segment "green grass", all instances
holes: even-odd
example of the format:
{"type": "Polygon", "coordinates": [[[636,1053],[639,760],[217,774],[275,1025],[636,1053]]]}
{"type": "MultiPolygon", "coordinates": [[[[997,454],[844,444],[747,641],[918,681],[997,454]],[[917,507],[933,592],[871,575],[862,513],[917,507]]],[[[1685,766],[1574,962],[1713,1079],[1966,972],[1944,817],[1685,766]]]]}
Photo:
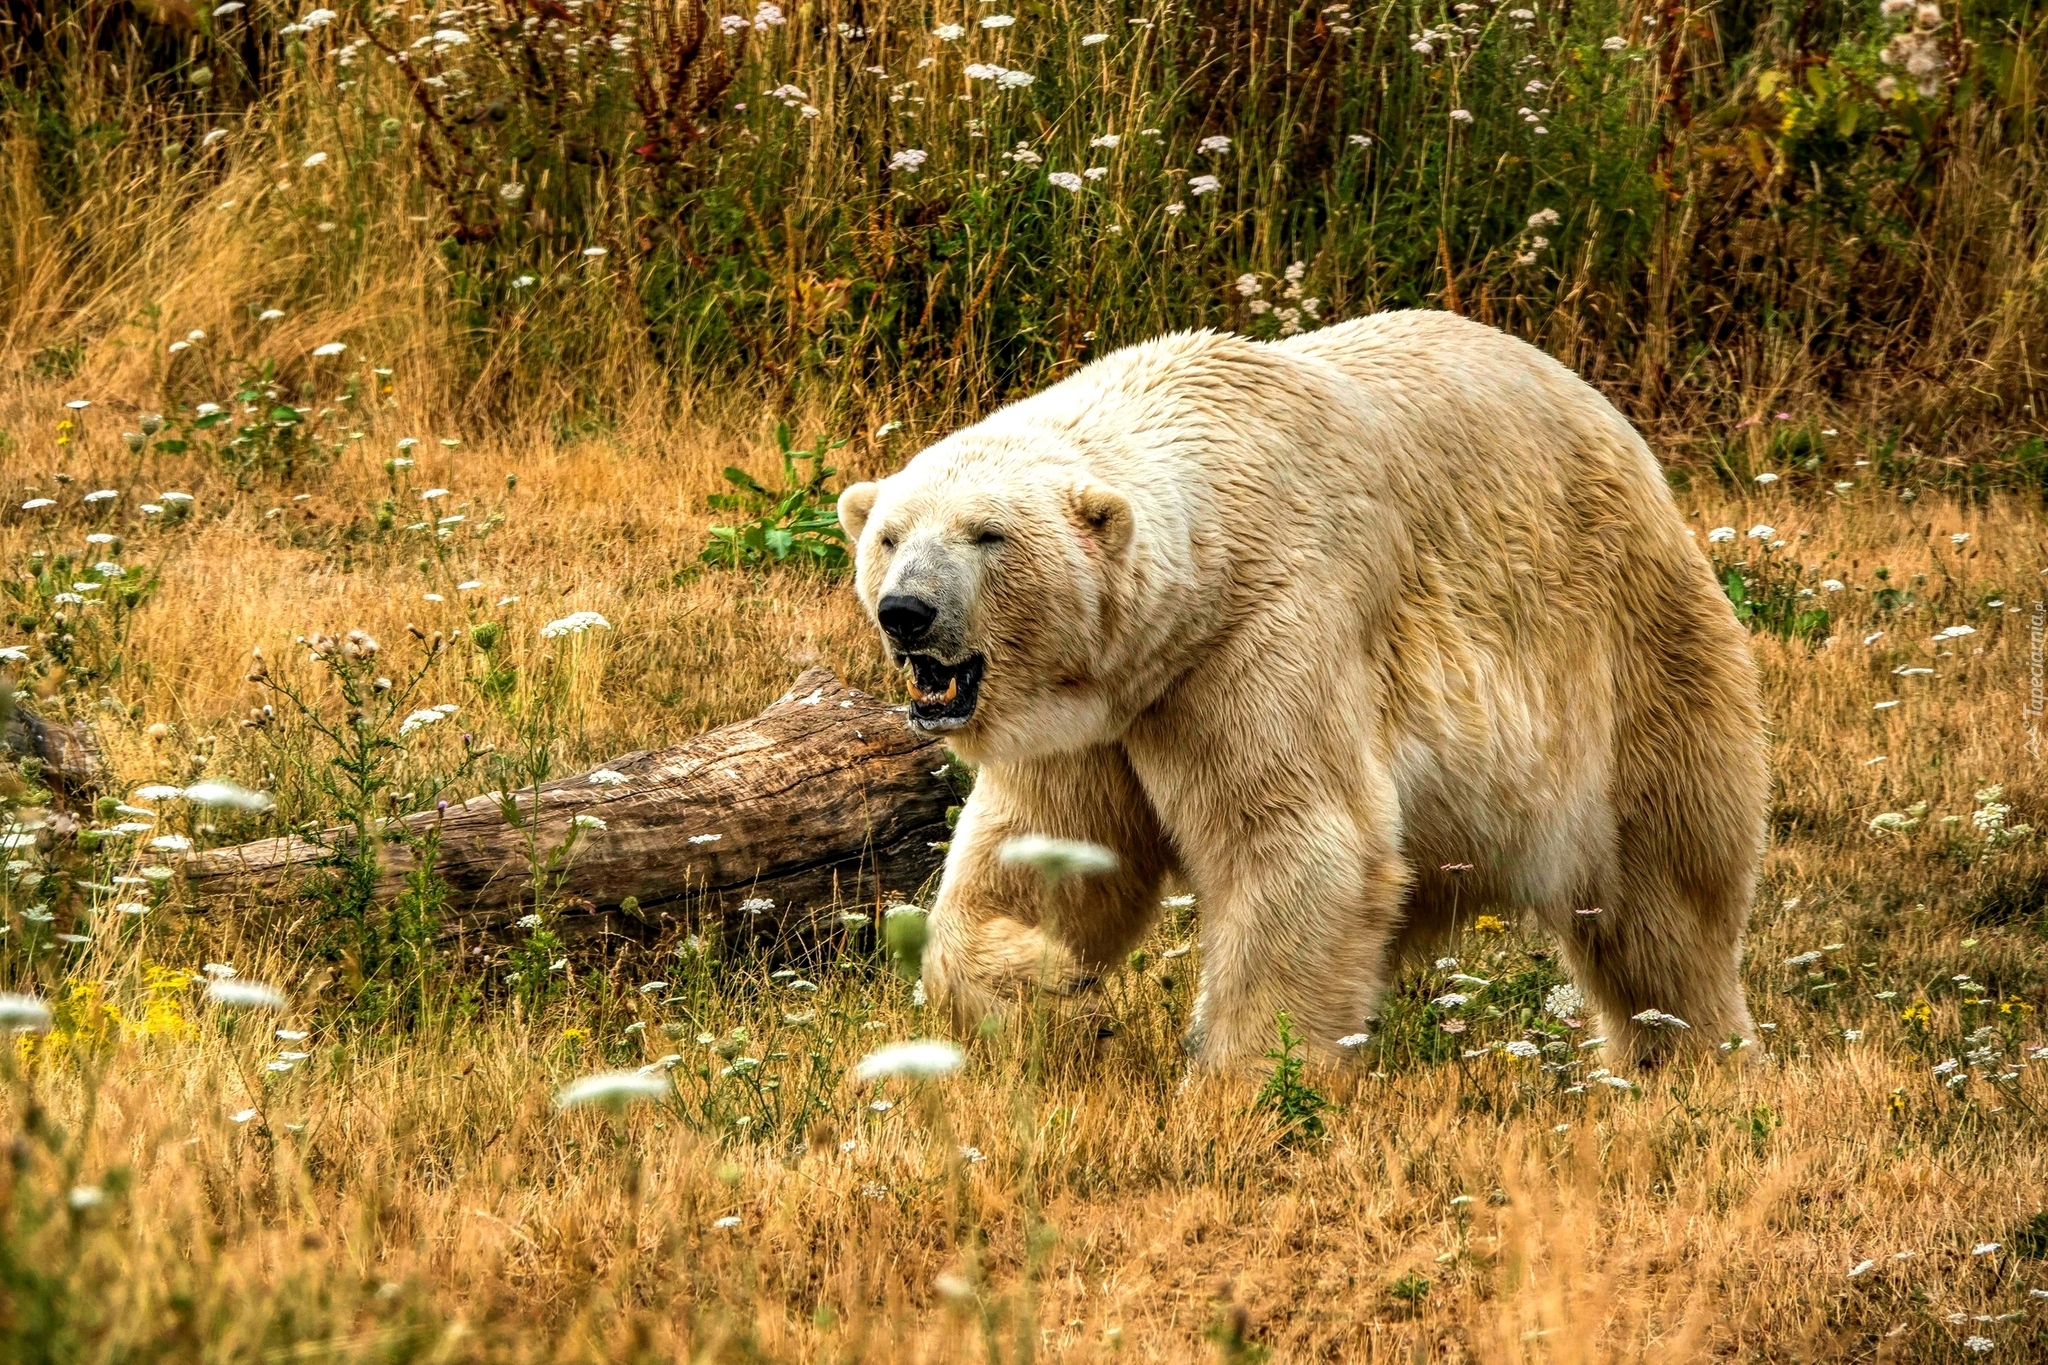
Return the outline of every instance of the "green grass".
{"type": "MultiPolygon", "coordinates": [[[[454,387],[504,413],[543,398],[557,422],[601,422],[620,405],[622,364],[659,388],[742,391],[839,415],[864,435],[892,411],[958,415],[1041,384],[1109,347],[1175,327],[1216,326],[1269,336],[1386,307],[1452,307],[1540,341],[1644,415],[1755,419],[1798,399],[1809,446],[1814,406],[1883,406],[1910,434],[1969,417],[2013,447],[2035,392],[2019,337],[2042,320],[2041,175],[2043,15],[2018,0],[1971,4],[1933,23],[1883,17],[1875,3],[1710,5],[1679,26],[1602,1],[1568,7],[1357,5],[801,5],[776,24],[617,0],[562,7],[514,0],[441,13],[353,4],[314,30],[290,32],[296,11],[261,0],[179,35],[169,26],[95,27],[85,6],[49,5],[0,40],[0,123],[19,163],[6,220],[23,243],[0,298],[55,326],[36,340],[35,365],[77,365],[71,335],[134,256],[102,254],[135,231],[138,192],[158,220],[230,212],[266,236],[270,305],[292,313],[367,296],[360,265],[409,232],[454,387]],[[1901,32],[1926,30],[1948,64],[1922,84],[1880,56],[1901,32]],[[1924,377],[1966,360],[1978,370],[1967,384],[1924,377]]],[[[1723,428],[1742,461],[1799,466],[1788,434],[1723,428]]],[[[350,318],[359,336],[392,332],[388,316],[350,318]]]]}

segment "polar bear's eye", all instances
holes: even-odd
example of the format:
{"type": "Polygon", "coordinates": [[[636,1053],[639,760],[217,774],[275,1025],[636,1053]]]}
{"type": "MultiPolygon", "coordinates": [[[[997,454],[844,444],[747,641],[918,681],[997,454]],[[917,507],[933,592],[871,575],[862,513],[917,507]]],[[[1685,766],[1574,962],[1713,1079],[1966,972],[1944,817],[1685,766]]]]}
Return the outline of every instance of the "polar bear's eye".
{"type": "Polygon", "coordinates": [[[978,532],[975,538],[975,543],[980,546],[991,547],[1003,544],[1006,538],[1002,531],[996,528],[985,528],[978,532]]]}
{"type": "Polygon", "coordinates": [[[883,549],[892,551],[897,546],[894,537],[886,535],[880,538],[880,544],[883,549]]]}

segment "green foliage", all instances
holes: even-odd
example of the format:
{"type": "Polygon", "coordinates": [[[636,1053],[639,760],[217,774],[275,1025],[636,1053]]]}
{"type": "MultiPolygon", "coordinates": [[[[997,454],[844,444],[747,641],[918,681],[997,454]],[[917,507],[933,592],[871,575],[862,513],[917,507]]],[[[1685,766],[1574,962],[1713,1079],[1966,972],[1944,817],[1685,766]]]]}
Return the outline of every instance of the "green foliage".
{"type": "Polygon", "coordinates": [[[1796,562],[1761,540],[1744,542],[1758,546],[1752,557],[1724,560],[1716,566],[1717,575],[1737,619],[1753,632],[1766,632],[1815,646],[1827,638],[1831,622],[1830,612],[1818,603],[1819,576],[1805,572],[1796,562]]]}
{"type": "Polygon", "coordinates": [[[2048,1260],[2048,1209],[2037,1212],[2020,1224],[2010,1236],[2009,1241],[2016,1255],[2035,1260],[2048,1260]]]}
{"type": "Polygon", "coordinates": [[[484,697],[501,705],[510,704],[519,679],[518,665],[506,647],[504,627],[499,623],[486,620],[472,628],[470,638],[482,661],[483,669],[475,684],[484,697]]]}
{"type": "Polygon", "coordinates": [[[1585,1003],[1565,981],[1553,950],[1512,932],[1495,917],[1482,915],[1457,942],[1458,957],[1439,958],[1433,968],[1408,970],[1382,998],[1379,1017],[1360,1051],[1376,1072],[1390,1074],[1456,1063],[1464,1067],[1473,1083],[1466,1100],[1475,1105],[1513,1104],[1537,1090],[1560,1090],[1583,1080],[1582,1072],[1598,1065],[1597,1055],[1579,1050],[1574,1036],[1587,1028],[1585,1003]],[[1514,1084],[1504,1087],[1495,1083],[1504,1077],[1514,1084]]]}
{"type": "MultiPolygon", "coordinates": [[[[59,223],[148,176],[208,207],[238,144],[205,133],[254,118],[295,155],[321,150],[323,194],[266,206],[303,242],[307,283],[336,283],[384,204],[399,200],[441,226],[442,291],[476,374],[499,396],[566,391],[569,425],[608,402],[601,379],[622,338],[694,384],[812,393],[842,412],[900,395],[966,409],[1043,384],[1111,345],[1179,327],[1215,326],[1274,336],[1381,307],[1449,306],[1556,346],[1647,401],[1730,369],[1759,328],[1794,340],[1823,386],[1855,376],[1933,314],[1928,271],[1983,284],[1967,307],[2003,307],[1998,229],[1937,227],[2028,216],[1940,212],[1948,161],[1970,159],[1961,180],[2029,193],[2025,159],[2039,134],[2037,24],[2018,0],[1995,0],[1929,20],[1884,16],[1870,0],[1772,1],[1719,16],[1708,48],[1611,1],[1520,13],[1374,1],[1339,11],[1200,3],[1086,18],[1049,10],[939,38],[948,12],[827,0],[799,15],[722,16],[702,6],[512,0],[435,24],[399,6],[349,9],[309,31],[269,0],[197,24],[134,24],[122,63],[100,61],[93,8],[72,0],[28,9],[0,60],[0,117],[22,151],[24,202],[59,223]],[[1927,42],[1939,58],[1931,78],[1906,78],[1899,44],[1927,42]]],[[[301,438],[268,395],[228,454],[256,468],[297,460],[301,438]]],[[[36,355],[45,374],[74,373],[83,351],[66,339],[36,355]]],[[[1978,375],[1987,405],[2008,396],[1978,375]]]]}
{"type": "Polygon", "coordinates": [[[78,698],[109,685],[126,671],[124,645],[135,613],[156,593],[159,581],[156,571],[146,564],[117,562],[125,547],[119,537],[112,537],[82,555],[33,550],[18,561],[15,575],[0,583],[14,628],[32,637],[32,648],[10,650],[5,659],[18,682],[42,679],[46,693],[60,698],[78,698]]]}
{"type": "Polygon", "coordinates": [[[1321,1114],[1330,1107],[1329,1099],[1307,1081],[1305,1061],[1297,1053],[1303,1040],[1284,1011],[1276,1017],[1277,1045],[1264,1054],[1275,1065],[1255,1097],[1255,1107],[1272,1112],[1282,1125],[1282,1142],[1289,1143],[1320,1138],[1326,1130],[1321,1114]]]}
{"type": "Polygon", "coordinates": [[[1770,1147],[1772,1135],[1779,1127],[1782,1121],[1776,1110],[1766,1103],[1756,1103],[1747,1111],[1746,1125],[1754,1151],[1760,1156],[1766,1155],[1770,1147]]]}
{"type": "Polygon", "coordinates": [[[928,940],[928,914],[921,908],[907,903],[888,907],[883,924],[883,943],[888,960],[897,973],[907,980],[916,980],[920,976],[922,957],[928,940]]]}
{"type": "Polygon", "coordinates": [[[1402,1276],[1389,1284],[1387,1290],[1389,1296],[1398,1300],[1412,1304],[1418,1304],[1428,1295],[1431,1285],[1429,1280],[1417,1273],[1411,1272],[1402,1276]]]}
{"type": "Polygon", "coordinates": [[[1269,1349],[1251,1339],[1249,1313],[1242,1304],[1225,1303],[1205,1331],[1205,1337],[1217,1348],[1217,1359],[1225,1365],[1260,1365],[1271,1357],[1269,1349]]]}
{"type": "Polygon", "coordinates": [[[707,564],[728,568],[761,568],[786,562],[836,575],[850,568],[847,539],[836,517],[836,495],[823,487],[838,471],[824,462],[830,451],[844,444],[819,436],[809,451],[794,450],[788,424],[779,424],[775,433],[782,461],[783,487],[774,492],[738,467],[726,467],[723,477],[737,491],[713,495],[707,500],[712,511],[743,514],[736,525],[713,525],[700,559],[707,564]],[[809,464],[808,471],[799,471],[799,463],[809,464]]]}
{"type": "Polygon", "coordinates": [[[506,979],[519,999],[530,1009],[537,1009],[552,997],[561,978],[557,975],[567,967],[565,945],[539,911],[532,911],[518,921],[518,926],[527,929],[527,936],[516,944],[510,956],[506,979]]]}
{"type": "MultiPolygon", "coordinates": [[[[242,374],[228,404],[201,402],[166,415],[146,415],[139,430],[123,434],[130,450],[139,458],[152,451],[171,456],[206,450],[235,474],[237,487],[247,488],[264,479],[284,480],[340,456],[353,436],[346,430],[349,411],[357,397],[352,379],[334,404],[316,406],[294,404],[280,380],[275,359],[241,363],[242,374]]],[[[182,515],[183,508],[165,507],[170,516],[182,515]]]]}

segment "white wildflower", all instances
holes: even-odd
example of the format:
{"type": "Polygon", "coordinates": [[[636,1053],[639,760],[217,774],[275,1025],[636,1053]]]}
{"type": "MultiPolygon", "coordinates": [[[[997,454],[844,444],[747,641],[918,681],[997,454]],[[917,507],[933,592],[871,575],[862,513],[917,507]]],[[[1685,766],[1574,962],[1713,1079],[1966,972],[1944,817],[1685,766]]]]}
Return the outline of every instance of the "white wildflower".
{"type": "Polygon", "coordinates": [[[288,1007],[287,997],[275,987],[260,982],[231,978],[216,977],[208,983],[206,994],[208,1001],[226,1008],[241,1009],[283,1010],[288,1007]]]}
{"type": "Polygon", "coordinates": [[[585,610],[576,612],[547,624],[539,631],[542,638],[550,639],[581,634],[592,629],[610,629],[611,625],[600,613],[585,610]]]}
{"type": "Polygon", "coordinates": [[[868,1055],[854,1067],[851,1074],[854,1080],[863,1082],[898,1076],[922,1079],[941,1077],[957,1071],[964,1063],[964,1056],[958,1047],[949,1042],[925,1039],[888,1045],[868,1055]]]}
{"type": "Polygon", "coordinates": [[[1055,883],[1079,876],[1108,874],[1118,867],[1118,859],[1114,852],[1097,844],[1039,835],[1027,835],[1006,840],[997,853],[999,861],[1008,866],[1030,867],[1049,883],[1055,883]]]}
{"type": "Polygon", "coordinates": [[[556,1092],[552,1102],[558,1111],[595,1105],[620,1111],[633,1103],[666,1099],[672,1091],[666,1076],[646,1074],[636,1069],[608,1071],[580,1078],[556,1092]]]}
{"type": "Polygon", "coordinates": [[[267,793],[249,790],[233,783],[219,780],[208,780],[193,785],[182,792],[183,798],[201,806],[229,808],[255,813],[269,810],[276,804],[267,793]]]}
{"type": "Polygon", "coordinates": [[[42,1000],[34,996],[9,992],[0,992],[0,1032],[12,1033],[31,1032],[47,1032],[53,1025],[52,1011],[42,1000]]]}

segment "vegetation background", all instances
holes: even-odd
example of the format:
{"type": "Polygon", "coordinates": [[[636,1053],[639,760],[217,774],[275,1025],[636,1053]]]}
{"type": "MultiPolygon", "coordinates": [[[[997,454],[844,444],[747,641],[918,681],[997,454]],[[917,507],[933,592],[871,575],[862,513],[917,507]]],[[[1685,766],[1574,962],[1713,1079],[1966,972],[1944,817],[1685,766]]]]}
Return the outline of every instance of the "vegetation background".
{"type": "Polygon", "coordinates": [[[0,986],[50,1003],[51,1031],[15,1036],[0,1183],[0,1357],[17,1360],[1189,1359],[2048,1358],[2048,1129],[2041,1053],[2048,873],[2036,850],[2044,442],[2038,354],[2048,300],[2044,12],[2029,3],[1390,4],[691,4],[542,0],[435,6],[12,2],[0,7],[0,549],[9,622],[0,649],[22,704],[94,726],[113,780],[99,802],[66,801],[34,762],[0,774],[8,817],[0,986]],[[1196,906],[1177,904],[1113,988],[1119,1033],[1102,1043],[1035,1026],[976,1044],[958,1077],[864,1084],[846,1073],[875,1043],[928,1030],[876,933],[880,906],[801,969],[709,932],[645,956],[569,961],[539,848],[526,937],[478,966],[443,939],[432,877],[379,904],[346,847],[308,894],[231,923],[189,913],[174,870],[179,847],[334,823],[365,830],[446,797],[516,787],[755,712],[810,661],[877,692],[894,688],[837,572],[827,468],[882,472],[934,435],[1126,341],[1197,325],[1268,335],[1414,306],[1454,308],[1516,331],[1585,373],[1649,432],[1765,666],[1779,788],[1748,973],[1765,1055],[1654,1078],[1606,1077],[1545,946],[1480,913],[1452,964],[1408,973],[1357,1076],[1276,1062],[1266,1087],[1183,1086],[1175,1042],[1190,1002],[1196,906]],[[554,1089],[588,1071],[650,1064],[672,1095],[618,1114],[551,1111],[554,1089]],[[281,1015],[208,1001],[207,963],[287,995],[281,1015]],[[191,797],[211,781],[266,801],[191,797]]]}

